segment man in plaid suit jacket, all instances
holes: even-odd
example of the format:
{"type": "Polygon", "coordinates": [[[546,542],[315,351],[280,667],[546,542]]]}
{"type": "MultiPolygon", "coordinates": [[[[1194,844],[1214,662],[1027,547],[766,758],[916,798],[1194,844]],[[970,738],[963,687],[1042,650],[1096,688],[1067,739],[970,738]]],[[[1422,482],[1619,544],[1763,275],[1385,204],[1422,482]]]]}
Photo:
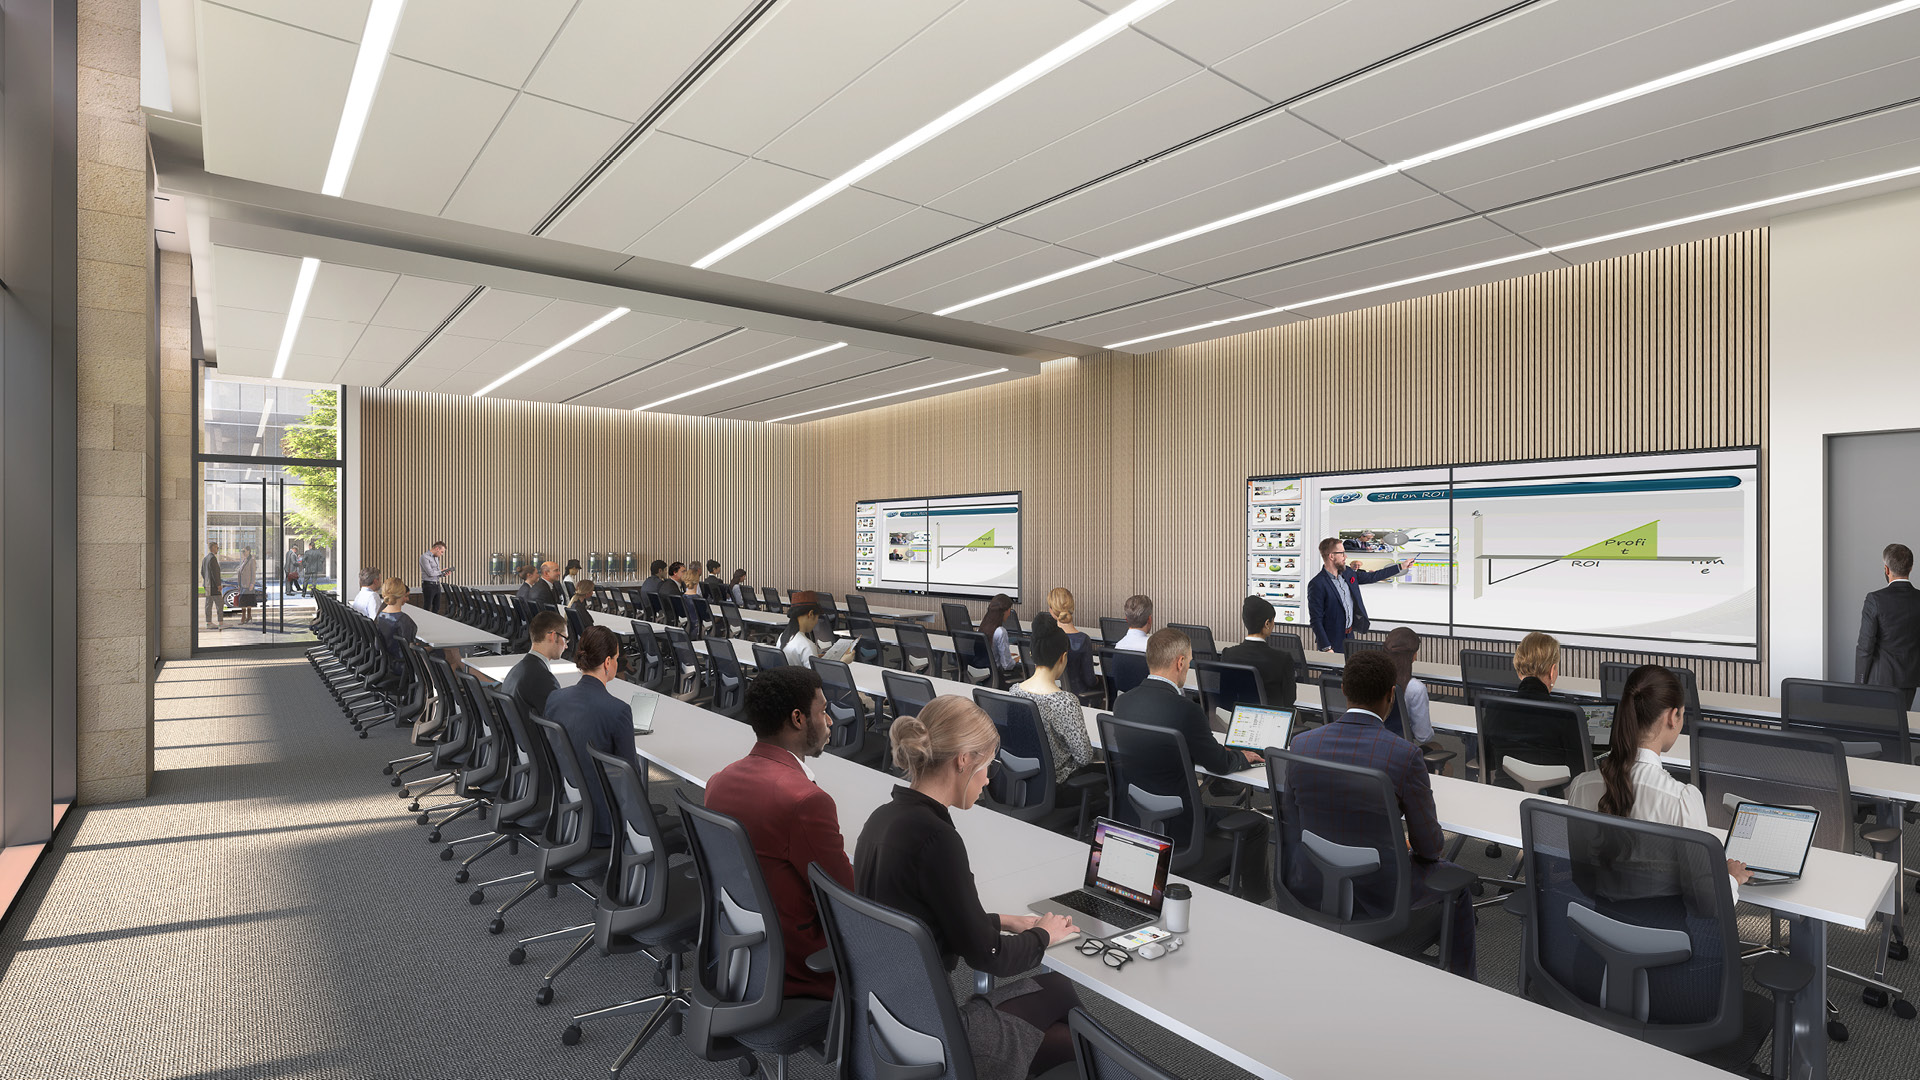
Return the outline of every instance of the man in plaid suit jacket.
{"type": "MultiPolygon", "coordinates": [[[[1397,673],[1390,659],[1377,651],[1350,657],[1343,672],[1342,689],[1350,705],[1349,711],[1328,725],[1294,736],[1289,749],[1304,756],[1379,770],[1387,775],[1394,788],[1407,832],[1414,875],[1413,902],[1416,907],[1439,902],[1445,898],[1425,885],[1426,879],[1437,867],[1444,866],[1444,842],[1421,747],[1385,729],[1382,717],[1390,708],[1397,673]]],[[[1344,808],[1338,804],[1339,790],[1315,783],[1310,772],[1301,778],[1294,790],[1294,798],[1324,827],[1325,839],[1342,844],[1366,844],[1365,815],[1352,813],[1353,833],[1338,836],[1344,808]]],[[[1454,910],[1452,972],[1471,978],[1476,977],[1473,905],[1463,896],[1454,910]]],[[[1383,908],[1390,902],[1384,897],[1368,898],[1363,887],[1355,898],[1363,903],[1370,899],[1383,908]]]]}

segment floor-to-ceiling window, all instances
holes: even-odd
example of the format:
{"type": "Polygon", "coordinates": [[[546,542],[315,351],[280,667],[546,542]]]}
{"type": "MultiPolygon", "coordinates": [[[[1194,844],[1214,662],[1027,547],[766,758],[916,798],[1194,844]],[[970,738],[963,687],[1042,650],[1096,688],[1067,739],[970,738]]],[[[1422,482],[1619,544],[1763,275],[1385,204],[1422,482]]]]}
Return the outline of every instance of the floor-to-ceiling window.
{"type": "Polygon", "coordinates": [[[200,490],[198,494],[195,587],[196,649],[272,644],[309,640],[316,592],[336,592],[355,584],[341,565],[340,388],[224,375],[215,368],[202,366],[198,392],[200,490]]]}

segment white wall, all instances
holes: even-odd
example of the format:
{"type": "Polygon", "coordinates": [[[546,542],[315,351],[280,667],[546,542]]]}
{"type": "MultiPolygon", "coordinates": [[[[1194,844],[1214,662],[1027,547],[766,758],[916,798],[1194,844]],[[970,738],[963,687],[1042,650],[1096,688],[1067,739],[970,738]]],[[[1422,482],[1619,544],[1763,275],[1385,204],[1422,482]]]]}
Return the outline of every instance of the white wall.
{"type": "Polygon", "coordinates": [[[1911,391],[1920,379],[1920,188],[1774,219],[1770,239],[1769,447],[1765,464],[1769,493],[1769,641],[1771,679],[1823,676],[1825,625],[1825,529],[1806,527],[1809,515],[1825,514],[1825,436],[1835,434],[1920,428],[1920,410],[1911,391]],[[1792,544],[1770,540],[1792,536],[1792,544]]]}

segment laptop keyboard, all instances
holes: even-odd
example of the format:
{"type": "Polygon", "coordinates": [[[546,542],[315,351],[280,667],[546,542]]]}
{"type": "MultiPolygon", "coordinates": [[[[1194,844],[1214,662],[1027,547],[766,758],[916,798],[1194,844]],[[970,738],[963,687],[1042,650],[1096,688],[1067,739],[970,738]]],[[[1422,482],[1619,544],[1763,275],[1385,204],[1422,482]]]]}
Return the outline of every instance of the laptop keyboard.
{"type": "Polygon", "coordinates": [[[1151,917],[1143,914],[1138,910],[1092,896],[1084,892],[1078,891],[1052,897],[1053,901],[1108,924],[1127,929],[1153,921],[1151,917]]]}

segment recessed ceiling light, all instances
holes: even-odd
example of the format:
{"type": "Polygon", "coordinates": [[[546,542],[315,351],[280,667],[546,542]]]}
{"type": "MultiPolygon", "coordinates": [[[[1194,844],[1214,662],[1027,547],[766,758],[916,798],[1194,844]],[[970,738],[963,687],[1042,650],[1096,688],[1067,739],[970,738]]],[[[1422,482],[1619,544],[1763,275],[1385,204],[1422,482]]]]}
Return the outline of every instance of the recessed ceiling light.
{"type": "Polygon", "coordinates": [[[290,306],[271,377],[276,379],[283,378],[321,261],[314,258],[302,258],[290,306]]]}
{"type": "Polygon", "coordinates": [[[948,315],[1276,212],[1364,184],[1682,84],[1919,9],[1920,0],[1901,0],[1702,64],[1426,153],[1148,242],[937,310],[935,315],[948,315]]]}
{"type": "Polygon", "coordinates": [[[1112,349],[1193,333],[1239,322],[1295,312],[1300,309],[1425,282],[1535,257],[1573,250],[1654,232],[1920,174],[1920,165],[1661,222],[1537,249],[1495,259],[1285,305],[1114,343],[1106,347],[1112,349]]]}
{"type": "Polygon", "coordinates": [[[839,342],[780,361],[667,397],[651,403],[637,407],[632,411],[645,411],[703,392],[843,348],[847,343],[839,342]]]}
{"type": "Polygon", "coordinates": [[[778,423],[820,413],[844,409],[904,395],[936,389],[1006,372],[1007,368],[1003,367],[925,385],[873,396],[839,404],[810,410],[773,419],[768,423],[778,423]]]}
{"type": "Polygon", "coordinates": [[[611,311],[559,342],[543,351],[474,393],[474,397],[482,397],[501,386],[629,313],[631,308],[619,307],[611,311]]]}
{"type": "Polygon", "coordinates": [[[342,114],[321,191],[326,195],[339,197],[344,191],[406,0],[373,0],[359,46],[342,114]]]}
{"type": "Polygon", "coordinates": [[[904,137],[693,263],[694,268],[707,268],[889,164],[1033,82],[1170,3],[1172,0],[1136,0],[1118,11],[904,137]]]}

